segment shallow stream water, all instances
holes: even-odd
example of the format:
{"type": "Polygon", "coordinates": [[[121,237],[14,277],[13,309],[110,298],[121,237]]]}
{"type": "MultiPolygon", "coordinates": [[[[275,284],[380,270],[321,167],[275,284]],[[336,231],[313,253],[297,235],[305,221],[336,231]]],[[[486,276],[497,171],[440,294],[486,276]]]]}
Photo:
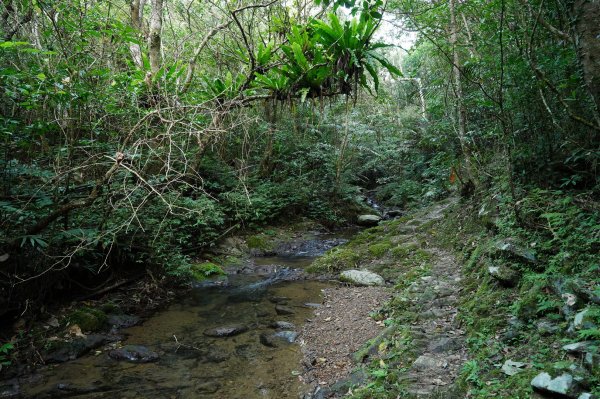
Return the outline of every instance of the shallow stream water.
{"type": "MultiPolygon", "coordinates": [[[[137,326],[122,330],[124,338],[118,345],[142,345],[159,354],[160,358],[154,362],[140,364],[114,360],[108,356],[108,350],[98,351],[73,361],[49,367],[20,390],[25,397],[38,398],[52,397],[105,398],[297,398],[303,388],[298,377],[301,365],[301,336],[295,344],[276,339],[277,348],[261,343],[260,334],[270,335],[276,332],[271,323],[281,321],[294,323],[294,332],[300,332],[304,323],[309,322],[316,305],[321,302],[321,290],[327,287],[327,283],[309,280],[283,281],[265,284],[265,276],[247,275],[232,275],[226,288],[198,288],[137,326]],[[213,338],[205,335],[204,331],[211,328],[240,324],[248,327],[248,331],[231,337],[213,338]],[[279,304],[292,310],[294,314],[278,315],[275,308],[279,304]]],[[[313,258],[299,257],[254,258],[259,265],[275,264],[284,268],[303,268],[310,264],[313,258]]]]}

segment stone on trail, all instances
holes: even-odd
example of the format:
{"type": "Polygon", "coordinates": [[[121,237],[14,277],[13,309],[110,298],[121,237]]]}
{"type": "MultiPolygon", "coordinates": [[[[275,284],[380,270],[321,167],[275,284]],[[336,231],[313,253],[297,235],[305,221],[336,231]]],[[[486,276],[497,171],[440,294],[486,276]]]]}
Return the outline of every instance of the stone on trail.
{"type": "Polygon", "coordinates": [[[351,283],[355,285],[368,286],[381,286],[385,284],[385,280],[379,275],[375,273],[365,270],[345,270],[340,275],[340,280],[342,281],[351,283]]]}
{"type": "Polygon", "coordinates": [[[357,224],[361,225],[366,227],[377,226],[378,224],[382,219],[380,216],[371,214],[364,214],[366,215],[362,215],[358,216],[357,220],[357,224]]]}
{"type": "Polygon", "coordinates": [[[230,326],[225,326],[208,329],[204,331],[204,335],[211,337],[221,338],[222,337],[228,337],[240,334],[248,331],[248,327],[243,325],[232,325],[230,326]]]}
{"type": "Polygon", "coordinates": [[[423,355],[417,358],[413,364],[412,368],[419,370],[432,369],[441,368],[445,368],[449,365],[446,361],[429,356],[423,355]]]}

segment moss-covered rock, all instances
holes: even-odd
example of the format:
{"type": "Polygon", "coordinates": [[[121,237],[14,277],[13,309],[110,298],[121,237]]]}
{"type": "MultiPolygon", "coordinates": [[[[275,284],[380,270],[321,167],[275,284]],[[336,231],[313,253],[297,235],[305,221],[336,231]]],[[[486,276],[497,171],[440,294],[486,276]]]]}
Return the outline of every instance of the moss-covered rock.
{"type": "Polygon", "coordinates": [[[86,332],[90,332],[97,331],[103,328],[107,320],[107,315],[102,310],[89,308],[90,307],[83,307],[73,311],[67,316],[66,321],[71,325],[78,325],[82,331],[86,332]]]}

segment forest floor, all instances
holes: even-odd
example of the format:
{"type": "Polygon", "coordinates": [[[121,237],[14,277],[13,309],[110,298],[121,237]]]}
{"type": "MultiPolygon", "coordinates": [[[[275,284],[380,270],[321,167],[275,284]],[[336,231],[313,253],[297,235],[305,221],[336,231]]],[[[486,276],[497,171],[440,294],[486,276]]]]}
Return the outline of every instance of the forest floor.
{"type": "Polygon", "coordinates": [[[395,390],[416,397],[439,395],[450,392],[467,357],[465,333],[457,319],[459,297],[461,290],[461,266],[449,252],[436,246],[428,234],[428,229],[440,221],[450,203],[446,202],[426,209],[410,217],[386,223],[362,233],[347,245],[348,249],[359,255],[356,261],[357,268],[366,269],[380,273],[387,281],[386,287],[342,287],[325,290],[324,308],[318,309],[312,322],[305,325],[302,336],[305,372],[302,379],[313,386],[311,398],[343,396],[371,380],[395,380],[395,390]]]}

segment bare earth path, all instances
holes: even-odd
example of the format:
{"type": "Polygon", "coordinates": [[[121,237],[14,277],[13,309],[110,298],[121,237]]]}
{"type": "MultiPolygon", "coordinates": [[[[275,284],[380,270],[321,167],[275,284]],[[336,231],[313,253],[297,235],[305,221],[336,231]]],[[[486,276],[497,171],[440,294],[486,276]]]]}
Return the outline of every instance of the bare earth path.
{"type": "MultiPolygon", "coordinates": [[[[401,325],[409,330],[411,340],[410,347],[401,357],[408,359],[409,364],[401,364],[405,371],[399,372],[399,380],[405,388],[402,398],[449,398],[449,392],[467,358],[464,331],[460,328],[457,318],[457,308],[461,287],[461,267],[449,252],[426,244],[423,249],[432,255],[431,268],[428,274],[418,278],[403,292],[394,294],[402,297],[402,314],[412,315],[410,323],[401,325]]],[[[315,319],[306,325],[302,334],[305,372],[301,378],[313,387],[314,394],[305,397],[338,397],[344,393],[329,394],[327,389],[315,389],[315,387],[327,387],[338,381],[349,378],[350,372],[358,366],[352,362],[352,355],[361,345],[381,332],[383,325],[369,318],[369,314],[379,309],[393,293],[391,288],[373,287],[344,287],[325,291],[324,306],[316,310],[315,319]]],[[[405,242],[428,241],[420,226],[430,225],[442,219],[446,206],[438,205],[402,225],[398,232],[405,242]]]]}

